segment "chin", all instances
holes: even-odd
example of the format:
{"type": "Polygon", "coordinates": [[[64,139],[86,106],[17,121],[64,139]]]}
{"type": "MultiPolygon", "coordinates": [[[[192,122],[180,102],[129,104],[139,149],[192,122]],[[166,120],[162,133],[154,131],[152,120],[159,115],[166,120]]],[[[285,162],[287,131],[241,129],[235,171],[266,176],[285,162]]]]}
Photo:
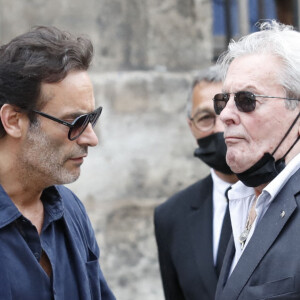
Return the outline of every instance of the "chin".
{"type": "Polygon", "coordinates": [[[67,183],[73,183],[74,182],[79,178],[80,174],[80,173],[76,174],[73,174],[67,178],[66,179],[65,185],[67,183]]]}
{"type": "Polygon", "coordinates": [[[246,170],[251,167],[251,163],[249,159],[245,159],[244,155],[239,155],[241,152],[234,151],[232,148],[230,152],[230,150],[228,151],[227,149],[226,160],[226,161],[231,170],[236,174],[244,172],[246,170]],[[243,163],[247,160],[247,164],[243,163]],[[250,166],[249,164],[250,162],[250,166]]]}
{"type": "Polygon", "coordinates": [[[56,181],[55,179],[57,185],[68,184],[75,182],[79,177],[80,175],[80,169],[75,172],[74,171],[72,172],[65,170],[59,174],[60,175],[56,177],[56,181]]]}
{"type": "Polygon", "coordinates": [[[228,165],[232,171],[233,172],[237,174],[238,173],[240,173],[244,171],[245,170],[242,165],[241,167],[240,165],[236,159],[231,159],[227,157],[226,156],[226,161],[228,165]]]}
{"type": "Polygon", "coordinates": [[[237,169],[236,170],[237,166],[236,163],[235,156],[232,155],[228,152],[230,151],[227,151],[226,158],[226,162],[227,164],[234,173],[238,172],[236,171],[237,169]]]}

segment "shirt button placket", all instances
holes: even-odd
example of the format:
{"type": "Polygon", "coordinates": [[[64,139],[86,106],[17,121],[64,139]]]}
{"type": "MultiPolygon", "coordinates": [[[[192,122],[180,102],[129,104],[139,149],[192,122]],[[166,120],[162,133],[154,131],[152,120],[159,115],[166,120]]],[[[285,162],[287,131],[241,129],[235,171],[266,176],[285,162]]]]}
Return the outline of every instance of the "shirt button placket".
{"type": "Polygon", "coordinates": [[[37,252],[35,252],[34,255],[37,260],[40,261],[40,254],[37,252]]]}

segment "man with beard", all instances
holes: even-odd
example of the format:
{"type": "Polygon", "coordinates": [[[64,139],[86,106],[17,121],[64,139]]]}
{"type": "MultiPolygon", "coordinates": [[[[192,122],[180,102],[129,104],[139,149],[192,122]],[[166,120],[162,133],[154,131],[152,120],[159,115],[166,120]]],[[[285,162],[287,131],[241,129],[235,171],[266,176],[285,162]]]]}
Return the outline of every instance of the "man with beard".
{"type": "Polygon", "coordinates": [[[92,84],[87,72],[93,55],[93,47],[89,39],[82,37],[75,37],[54,27],[37,27],[15,38],[10,42],[0,47],[0,156],[0,254],[0,298],[7,300],[11,299],[34,300],[67,299],[94,299],[111,300],[115,299],[102,274],[99,264],[99,250],[93,230],[83,205],[75,195],[61,184],[74,182],[79,176],[81,165],[88,152],[88,147],[97,145],[98,140],[93,129],[100,115],[102,107],[96,108],[92,84]]]}
{"type": "Polygon", "coordinates": [[[187,120],[192,133],[199,145],[194,154],[211,168],[210,175],[179,192],[155,209],[154,221],[156,238],[158,249],[160,268],[165,296],[166,300],[207,300],[214,299],[218,276],[221,267],[222,261],[231,232],[230,221],[227,208],[227,201],[225,193],[229,186],[236,181],[236,177],[232,173],[225,161],[226,147],[223,136],[224,127],[215,113],[213,108],[212,99],[216,92],[220,92],[222,87],[220,70],[216,65],[201,72],[194,80],[187,104],[187,120]]]}
{"type": "Polygon", "coordinates": [[[247,35],[237,42],[231,42],[228,49],[219,60],[226,74],[221,93],[216,94],[213,100],[215,109],[225,127],[224,134],[227,149],[226,160],[231,169],[236,173],[239,180],[229,192],[229,202],[233,236],[228,245],[216,292],[216,300],[229,299],[300,299],[300,237],[299,233],[300,223],[300,146],[299,142],[300,124],[299,118],[300,80],[300,34],[291,27],[272,21],[260,23],[260,31],[247,35]]]}

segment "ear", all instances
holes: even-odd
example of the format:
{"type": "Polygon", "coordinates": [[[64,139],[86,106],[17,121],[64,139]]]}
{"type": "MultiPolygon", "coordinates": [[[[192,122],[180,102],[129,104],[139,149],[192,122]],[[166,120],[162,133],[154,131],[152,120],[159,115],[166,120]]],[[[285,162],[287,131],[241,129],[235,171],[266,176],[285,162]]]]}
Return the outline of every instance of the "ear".
{"type": "Polygon", "coordinates": [[[25,126],[24,119],[24,114],[17,110],[16,107],[9,104],[5,104],[1,107],[0,111],[0,115],[3,126],[7,134],[15,138],[17,138],[21,137],[23,128],[24,124],[25,126]]]}
{"type": "Polygon", "coordinates": [[[299,108],[298,115],[299,113],[298,118],[299,118],[297,124],[298,122],[298,136],[300,136],[300,120],[299,122],[300,116],[299,117],[300,113],[300,110],[299,108]]]}
{"type": "Polygon", "coordinates": [[[193,125],[192,121],[188,118],[187,117],[187,122],[191,130],[192,130],[193,126],[193,125]]]}
{"type": "Polygon", "coordinates": [[[196,130],[194,126],[192,121],[188,118],[187,117],[187,122],[190,128],[190,130],[194,138],[197,139],[197,135],[196,130]]]}

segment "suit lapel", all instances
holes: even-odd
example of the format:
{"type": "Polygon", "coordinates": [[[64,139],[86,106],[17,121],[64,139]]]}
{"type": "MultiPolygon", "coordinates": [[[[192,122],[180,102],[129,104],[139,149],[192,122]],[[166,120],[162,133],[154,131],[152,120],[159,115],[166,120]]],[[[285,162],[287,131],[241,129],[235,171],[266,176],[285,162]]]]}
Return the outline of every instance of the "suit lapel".
{"type": "MultiPolygon", "coordinates": [[[[217,282],[217,278],[213,262],[212,233],[212,180],[210,175],[208,178],[204,179],[199,190],[199,194],[195,194],[194,199],[190,207],[190,212],[187,218],[189,239],[198,269],[203,281],[207,287],[207,291],[215,290],[217,282]]],[[[214,298],[214,295],[210,296],[214,298]]]]}
{"type": "MultiPolygon", "coordinates": [[[[222,292],[219,291],[222,289],[221,282],[218,288],[218,293],[221,297],[216,299],[237,299],[241,291],[264,256],[276,239],[287,222],[290,218],[297,206],[294,195],[296,194],[295,186],[297,188],[300,179],[299,172],[297,172],[274,199],[262,219],[257,226],[254,233],[245,250],[228,280],[222,292]],[[285,212],[283,218],[281,212],[285,212]]],[[[229,264],[230,257],[226,252],[226,264],[229,264]]],[[[226,279],[224,270],[222,268],[221,277],[224,276],[223,280],[226,279]]],[[[231,265],[232,257],[230,263],[231,265]]]]}

